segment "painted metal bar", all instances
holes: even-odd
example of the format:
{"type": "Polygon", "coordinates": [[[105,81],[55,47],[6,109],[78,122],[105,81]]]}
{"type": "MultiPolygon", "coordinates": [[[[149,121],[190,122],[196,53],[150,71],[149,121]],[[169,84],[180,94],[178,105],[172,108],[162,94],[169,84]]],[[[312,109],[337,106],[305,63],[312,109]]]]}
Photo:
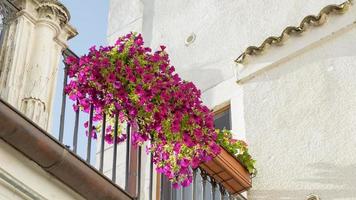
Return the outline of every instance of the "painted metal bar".
{"type": "Polygon", "coordinates": [[[140,199],[141,185],[141,174],[142,158],[142,147],[140,146],[138,150],[138,165],[137,172],[138,170],[137,175],[138,173],[137,180],[138,178],[137,183],[137,199],[140,199]]]}
{"type": "Polygon", "coordinates": [[[126,166],[125,183],[125,188],[127,191],[128,187],[129,178],[130,162],[130,141],[131,137],[130,132],[131,134],[131,128],[129,123],[127,123],[126,132],[127,137],[126,142],[126,166]]]}
{"type": "Polygon", "coordinates": [[[75,116],[74,128],[73,135],[73,152],[76,153],[77,153],[77,149],[78,137],[79,121],[79,112],[80,114],[79,110],[77,110],[75,116]]]}
{"type": "Polygon", "coordinates": [[[202,183],[203,189],[202,187],[203,199],[204,200],[206,199],[206,189],[207,175],[205,171],[201,170],[202,183]]]}
{"type": "Polygon", "coordinates": [[[175,190],[171,185],[171,193],[172,195],[171,196],[172,200],[178,200],[177,195],[178,197],[177,192],[178,192],[176,188],[175,190]]]}
{"type": "Polygon", "coordinates": [[[149,200],[152,200],[153,198],[153,157],[151,153],[150,158],[150,172],[149,177],[150,175],[149,190],[149,200]]]}
{"type": "Polygon", "coordinates": [[[212,200],[216,200],[215,196],[216,190],[216,185],[215,181],[211,178],[211,183],[212,189],[211,193],[212,191],[211,195],[212,193],[212,200]]]}
{"type": "Polygon", "coordinates": [[[103,172],[104,158],[104,152],[105,142],[106,126],[106,116],[104,112],[103,117],[102,123],[101,138],[100,155],[99,171],[102,173],[103,172]]]}
{"type": "Polygon", "coordinates": [[[90,164],[91,156],[91,147],[92,139],[93,135],[92,137],[93,125],[93,119],[94,109],[93,105],[90,105],[89,119],[88,132],[87,149],[87,153],[86,162],[90,164]]]}
{"type": "Polygon", "coordinates": [[[115,122],[114,129],[114,139],[113,158],[112,175],[112,180],[115,184],[116,180],[116,171],[117,155],[117,146],[118,138],[117,140],[118,134],[118,115],[115,115],[115,120],[114,124],[115,122]]]}
{"type": "Polygon", "coordinates": [[[175,190],[172,185],[173,184],[168,184],[170,185],[169,190],[170,188],[170,197],[169,195],[170,200],[174,200],[175,196],[174,192],[175,190]]]}
{"type": "Polygon", "coordinates": [[[197,176],[197,169],[193,171],[193,184],[192,188],[193,186],[192,191],[192,199],[195,200],[197,199],[196,194],[197,196],[196,192],[197,194],[196,190],[197,184],[196,174],[197,176]]]}
{"type": "Polygon", "coordinates": [[[220,184],[219,184],[220,198],[220,200],[224,200],[225,199],[226,191],[224,187],[220,184]]]}
{"type": "MultiPolygon", "coordinates": [[[[62,103],[60,121],[60,125],[59,136],[61,143],[63,139],[64,128],[65,118],[65,116],[66,98],[65,91],[65,87],[67,83],[68,75],[68,66],[65,62],[66,59],[71,56],[77,58],[79,58],[73,51],[68,48],[66,48],[62,53],[64,59],[63,62],[65,64],[64,73],[63,88],[62,99],[62,103]]],[[[73,142],[72,140],[73,148],[73,152],[76,153],[77,151],[78,134],[79,114],[79,110],[77,110],[75,116],[75,120],[73,134],[73,142]]]]}
{"type": "Polygon", "coordinates": [[[66,100],[65,87],[67,83],[68,77],[68,66],[65,62],[66,57],[68,57],[63,52],[64,61],[63,61],[65,65],[64,70],[63,86],[62,93],[62,103],[61,108],[60,121],[59,132],[59,136],[58,140],[62,143],[63,143],[64,131],[65,116],[66,100]]]}

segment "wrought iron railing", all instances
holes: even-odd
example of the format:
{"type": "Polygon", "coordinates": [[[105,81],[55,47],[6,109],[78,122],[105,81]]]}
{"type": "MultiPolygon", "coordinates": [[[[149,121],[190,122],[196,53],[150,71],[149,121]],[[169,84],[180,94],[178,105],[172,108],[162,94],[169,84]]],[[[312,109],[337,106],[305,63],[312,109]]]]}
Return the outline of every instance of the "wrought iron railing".
{"type": "MultiPolygon", "coordinates": [[[[113,149],[111,164],[111,177],[107,173],[106,175],[111,181],[121,187],[124,185],[117,182],[118,168],[117,164],[118,158],[125,159],[125,168],[120,170],[125,170],[125,190],[135,198],[140,199],[141,173],[141,163],[142,151],[141,146],[137,148],[130,144],[131,127],[129,123],[127,123],[126,128],[127,139],[125,143],[119,145],[125,145],[126,149],[125,154],[118,155],[118,129],[119,123],[118,116],[115,116],[114,123],[114,139],[113,144],[109,147],[113,149]]],[[[85,141],[78,141],[78,134],[82,134],[79,127],[80,118],[86,115],[78,110],[75,113],[73,132],[65,132],[66,120],[67,95],[65,93],[65,87],[68,81],[68,65],[64,62],[64,72],[62,96],[58,140],[62,143],[64,143],[64,138],[68,133],[71,138],[72,136],[72,141],[65,145],[71,150],[78,155],[78,143],[82,143],[85,141]]],[[[104,113],[101,123],[101,132],[97,141],[98,141],[96,145],[99,145],[99,156],[95,163],[91,160],[93,149],[93,137],[87,136],[85,155],[83,158],[87,163],[95,167],[100,173],[105,174],[104,169],[105,161],[104,163],[105,156],[111,156],[106,153],[106,148],[105,139],[107,118],[104,113]]],[[[88,120],[88,133],[92,133],[94,108],[91,105],[88,120]]],[[[78,57],[74,52],[69,49],[65,49],[63,52],[63,57],[65,61],[68,56],[78,57]]],[[[150,177],[153,177],[153,170],[151,165],[150,173],[151,173],[150,177]]],[[[150,188],[152,188],[152,179],[150,179],[150,188]]],[[[150,193],[151,198],[152,200],[152,191],[150,193]]],[[[121,175],[124,172],[120,171],[121,175]]]]}
{"type": "MultiPolygon", "coordinates": [[[[241,200],[246,198],[240,194],[232,195],[226,192],[224,188],[205,172],[201,169],[195,169],[194,174],[193,182],[189,187],[181,189],[174,189],[168,180],[163,175],[158,183],[156,184],[157,188],[153,188],[154,185],[153,164],[151,156],[149,166],[150,170],[149,179],[149,185],[148,190],[141,197],[148,197],[148,199],[175,200],[225,200],[229,199],[234,200],[241,200]],[[154,196],[154,191],[156,191],[155,199],[154,196]]],[[[130,144],[131,127],[128,123],[126,127],[127,140],[125,141],[126,149],[126,155],[124,156],[120,153],[120,158],[125,157],[125,190],[135,198],[140,199],[142,162],[141,164],[142,151],[141,147],[137,149],[130,144]]],[[[63,85],[62,100],[60,120],[58,140],[63,143],[64,134],[72,134],[72,145],[67,147],[77,154],[78,146],[78,142],[79,124],[81,113],[79,110],[75,112],[74,128],[72,133],[64,133],[67,101],[67,97],[64,90],[68,80],[68,75],[67,73],[68,67],[65,63],[64,72],[63,85]]],[[[100,147],[96,168],[100,173],[104,173],[104,157],[107,156],[105,152],[105,132],[107,120],[105,114],[103,117],[100,137],[97,143],[100,147]]],[[[123,186],[117,183],[117,161],[118,157],[117,153],[118,147],[117,139],[118,131],[118,118],[116,115],[114,125],[114,138],[112,160],[112,172],[110,178],[112,182],[121,186],[123,186]]],[[[92,141],[92,137],[87,137],[86,155],[85,159],[87,163],[91,164],[92,141]]],[[[88,133],[91,133],[93,122],[93,107],[90,108],[89,117],[88,133]]],[[[79,57],[74,52],[67,48],[63,53],[64,60],[69,56],[79,57]]]]}
{"type": "Polygon", "coordinates": [[[165,200],[192,200],[190,199],[197,200],[247,200],[242,194],[236,194],[232,195],[228,193],[222,185],[218,183],[202,169],[199,168],[193,171],[193,182],[189,187],[180,189],[176,189],[172,188],[171,184],[163,176],[161,182],[164,185],[160,195],[160,199],[165,200]]]}
{"type": "MultiPolygon", "coordinates": [[[[181,189],[174,189],[168,180],[163,175],[156,185],[159,188],[153,188],[154,184],[154,178],[152,157],[150,157],[149,164],[150,170],[148,191],[146,190],[142,197],[148,197],[148,199],[175,200],[230,200],[241,200],[246,198],[240,194],[234,195],[228,194],[222,186],[216,183],[214,179],[201,169],[194,170],[194,175],[193,182],[189,187],[181,189]],[[154,190],[156,194],[154,198],[154,190]]],[[[125,141],[126,149],[126,155],[124,156],[120,153],[121,158],[125,157],[125,190],[135,198],[140,199],[141,184],[142,148],[137,149],[130,144],[131,127],[128,123],[126,127],[127,140],[125,141]]],[[[77,154],[78,142],[79,124],[81,113],[79,110],[75,112],[74,128],[72,133],[64,133],[67,102],[67,96],[64,91],[64,88],[68,80],[68,75],[67,73],[68,67],[65,63],[64,72],[62,98],[58,141],[63,142],[64,134],[72,134],[72,145],[67,147],[77,154]]],[[[99,138],[97,143],[100,147],[96,168],[100,173],[104,173],[103,169],[105,164],[104,157],[107,156],[105,152],[105,143],[106,115],[103,116],[100,138],[99,138]]],[[[112,175],[109,177],[113,183],[117,183],[117,157],[118,144],[116,140],[118,133],[118,118],[116,115],[114,126],[114,136],[112,162],[112,175]]],[[[92,137],[87,137],[85,159],[87,163],[91,164],[92,141],[92,137]]],[[[89,117],[88,133],[91,133],[93,121],[93,107],[90,108],[89,117]]],[[[67,48],[63,53],[64,60],[69,56],[79,57],[74,52],[67,48]]]]}

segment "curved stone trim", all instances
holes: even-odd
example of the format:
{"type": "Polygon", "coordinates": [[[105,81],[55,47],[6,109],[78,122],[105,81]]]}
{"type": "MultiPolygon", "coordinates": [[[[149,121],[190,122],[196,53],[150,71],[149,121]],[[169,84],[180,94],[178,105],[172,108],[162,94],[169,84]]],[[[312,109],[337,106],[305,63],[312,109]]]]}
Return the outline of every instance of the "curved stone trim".
{"type": "Polygon", "coordinates": [[[341,14],[347,11],[353,2],[353,0],[349,0],[339,5],[329,5],[325,7],[320,11],[318,15],[309,15],[304,18],[298,26],[289,26],[283,30],[281,36],[272,36],[265,39],[263,43],[259,46],[250,46],[234,61],[238,64],[242,64],[246,63],[249,56],[253,56],[261,54],[270,46],[275,45],[275,46],[282,45],[285,40],[287,40],[288,36],[293,35],[300,35],[306,31],[309,26],[319,26],[325,23],[328,15],[335,14],[341,14]]]}

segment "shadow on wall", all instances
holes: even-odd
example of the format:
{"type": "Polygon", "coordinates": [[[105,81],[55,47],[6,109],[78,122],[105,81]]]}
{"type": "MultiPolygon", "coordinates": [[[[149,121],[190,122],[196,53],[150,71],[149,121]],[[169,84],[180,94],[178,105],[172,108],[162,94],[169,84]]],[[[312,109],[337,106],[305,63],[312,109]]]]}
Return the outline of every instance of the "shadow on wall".
{"type": "Polygon", "coordinates": [[[299,179],[300,182],[304,183],[305,186],[311,185],[317,189],[293,190],[255,190],[249,194],[250,198],[255,200],[275,200],[279,199],[298,200],[306,199],[309,194],[316,194],[323,200],[350,199],[356,199],[356,165],[338,166],[333,164],[327,163],[316,163],[308,165],[309,170],[315,171],[314,177],[303,179],[299,179]],[[330,189],[318,189],[313,185],[322,185],[323,188],[332,188],[330,189]]]}

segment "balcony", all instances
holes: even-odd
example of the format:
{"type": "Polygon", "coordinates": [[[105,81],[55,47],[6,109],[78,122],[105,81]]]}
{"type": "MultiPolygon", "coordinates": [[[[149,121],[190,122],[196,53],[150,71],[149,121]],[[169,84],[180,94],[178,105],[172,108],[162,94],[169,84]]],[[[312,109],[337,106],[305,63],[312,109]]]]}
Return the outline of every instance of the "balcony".
{"type": "MultiPolygon", "coordinates": [[[[7,102],[0,98],[0,138],[15,148],[48,172],[77,192],[86,199],[149,199],[163,200],[176,199],[192,199],[196,200],[203,199],[246,199],[240,194],[251,186],[251,181],[249,175],[235,158],[223,151],[222,155],[217,156],[211,163],[206,163],[194,171],[194,180],[190,187],[178,190],[173,189],[170,183],[163,177],[154,172],[154,168],[150,155],[146,155],[143,149],[134,147],[129,140],[134,127],[127,123],[124,130],[129,138],[124,142],[119,144],[115,140],[112,145],[105,144],[106,116],[103,116],[101,132],[96,141],[91,137],[85,137],[85,131],[91,134],[93,121],[93,106],[88,115],[79,111],[69,113],[71,106],[63,90],[68,81],[67,68],[64,64],[63,72],[63,83],[61,89],[61,102],[60,113],[53,118],[58,120],[58,129],[52,130],[50,134],[7,102]],[[84,130],[81,126],[83,120],[89,120],[88,129],[84,130]],[[238,171],[231,169],[235,166],[239,167],[238,171]],[[235,178],[242,174],[243,178],[235,178]],[[227,156],[229,160],[225,163],[227,156]]],[[[0,1],[1,17],[5,8],[16,12],[21,11],[10,1],[0,1]]],[[[63,60],[70,56],[76,56],[74,52],[66,48],[63,52],[63,60]]],[[[116,117],[114,135],[118,135],[118,117],[116,117]]],[[[0,41],[5,42],[4,37],[2,33],[0,41]]],[[[0,66],[0,72],[6,68],[6,66],[0,66]]]]}

